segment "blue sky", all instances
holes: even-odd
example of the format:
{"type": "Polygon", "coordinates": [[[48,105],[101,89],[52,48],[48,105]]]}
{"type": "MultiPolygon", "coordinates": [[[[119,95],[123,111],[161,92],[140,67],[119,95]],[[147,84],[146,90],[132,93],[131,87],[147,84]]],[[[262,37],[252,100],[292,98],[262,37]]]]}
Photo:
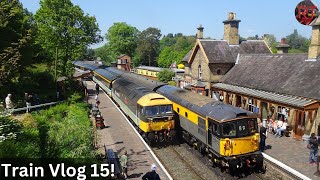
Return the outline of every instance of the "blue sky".
{"type": "MultiPolygon", "coordinates": [[[[204,37],[209,37],[219,39],[223,38],[223,26],[222,21],[227,19],[227,12],[237,12],[237,19],[241,20],[239,28],[240,36],[244,37],[253,36],[257,34],[260,36],[267,33],[275,35],[278,41],[283,37],[292,33],[294,29],[298,29],[298,33],[309,38],[311,35],[311,27],[302,25],[297,22],[294,15],[294,11],[296,6],[301,0],[207,0],[152,0],[72,0],[73,3],[80,6],[84,12],[96,17],[103,36],[114,22],[125,22],[137,28],[141,31],[149,27],[155,27],[160,29],[163,35],[170,33],[182,33],[186,35],[196,35],[196,29],[201,23],[204,28],[204,37]]],[[[39,0],[20,0],[25,8],[34,13],[40,8],[39,0]]],[[[92,45],[92,49],[101,46],[103,43],[92,45]]],[[[314,2],[318,3],[319,0],[314,2]]]]}

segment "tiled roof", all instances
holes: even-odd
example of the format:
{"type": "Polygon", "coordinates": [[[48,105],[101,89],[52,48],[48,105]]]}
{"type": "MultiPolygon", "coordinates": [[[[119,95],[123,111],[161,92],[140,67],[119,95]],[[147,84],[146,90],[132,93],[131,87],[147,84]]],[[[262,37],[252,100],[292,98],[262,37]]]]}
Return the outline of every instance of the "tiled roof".
{"type": "Polygon", "coordinates": [[[239,56],[238,62],[221,80],[222,83],[235,85],[265,91],[302,97],[316,99],[320,100],[320,60],[314,61],[307,61],[307,54],[272,54],[268,55],[262,54],[244,54],[239,56]]]}
{"type": "Polygon", "coordinates": [[[232,92],[259,98],[271,101],[289,105],[302,108],[307,105],[312,103],[317,102],[317,101],[304,98],[295,96],[279,94],[278,93],[270,92],[259,90],[243,87],[232,85],[222,83],[218,83],[213,85],[214,88],[216,88],[232,92]]]}

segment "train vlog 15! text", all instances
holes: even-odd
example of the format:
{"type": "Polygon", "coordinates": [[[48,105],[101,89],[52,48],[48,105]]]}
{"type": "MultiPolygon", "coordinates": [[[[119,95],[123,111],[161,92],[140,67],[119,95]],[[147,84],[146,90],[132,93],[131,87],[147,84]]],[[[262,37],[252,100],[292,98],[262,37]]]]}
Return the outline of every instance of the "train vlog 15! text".
{"type": "Polygon", "coordinates": [[[11,164],[1,164],[1,176],[5,178],[28,178],[51,177],[59,179],[64,178],[75,178],[78,180],[86,180],[88,175],[88,179],[103,177],[114,177],[114,164],[93,164],[89,166],[81,166],[79,167],[67,166],[63,163],[57,164],[48,164],[47,167],[38,166],[34,166],[31,162],[28,167],[24,166],[18,167],[11,164]]]}

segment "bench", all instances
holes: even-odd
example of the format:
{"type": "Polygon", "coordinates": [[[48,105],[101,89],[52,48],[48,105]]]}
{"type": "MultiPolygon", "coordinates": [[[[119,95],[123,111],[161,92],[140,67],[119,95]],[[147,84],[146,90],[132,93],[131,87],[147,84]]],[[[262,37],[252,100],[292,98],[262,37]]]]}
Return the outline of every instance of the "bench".
{"type": "Polygon", "coordinates": [[[113,178],[111,177],[111,165],[114,165],[114,173],[113,171],[114,177],[113,176],[114,179],[118,179],[118,176],[119,178],[122,172],[122,169],[120,163],[117,153],[115,152],[111,149],[106,149],[106,148],[104,145],[105,151],[106,160],[109,165],[110,179],[113,178]]]}

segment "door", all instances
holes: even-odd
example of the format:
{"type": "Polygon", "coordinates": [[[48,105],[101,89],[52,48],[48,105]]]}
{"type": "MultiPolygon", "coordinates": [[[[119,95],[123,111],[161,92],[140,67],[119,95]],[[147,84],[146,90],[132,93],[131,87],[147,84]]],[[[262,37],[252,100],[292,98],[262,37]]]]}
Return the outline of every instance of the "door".
{"type": "Polygon", "coordinates": [[[236,107],[241,107],[241,96],[237,95],[236,96],[236,107]]]}
{"type": "Polygon", "coordinates": [[[212,145],[212,138],[213,124],[212,122],[208,121],[208,136],[207,140],[208,138],[208,143],[211,148],[212,145]]]}
{"type": "Polygon", "coordinates": [[[268,104],[265,102],[261,102],[261,120],[266,119],[267,119],[268,113],[268,104]]]}
{"type": "Polygon", "coordinates": [[[296,110],[296,114],[295,129],[295,137],[297,140],[301,140],[303,135],[304,135],[305,125],[305,115],[304,111],[302,111],[296,110]]]}

